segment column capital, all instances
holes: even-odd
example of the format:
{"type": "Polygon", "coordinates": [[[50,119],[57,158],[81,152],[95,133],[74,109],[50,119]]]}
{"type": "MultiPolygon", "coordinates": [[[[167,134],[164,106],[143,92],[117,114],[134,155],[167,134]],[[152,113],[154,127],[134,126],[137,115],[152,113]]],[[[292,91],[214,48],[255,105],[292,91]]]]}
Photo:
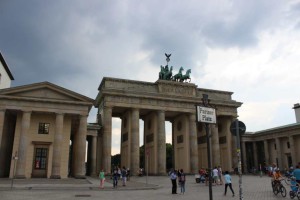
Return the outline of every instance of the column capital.
{"type": "Polygon", "coordinates": [[[59,115],[65,115],[65,113],[61,112],[57,112],[54,114],[59,115]]]}
{"type": "Polygon", "coordinates": [[[157,112],[162,114],[166,112],[163,110],[158,110],[157,112]]]}
{"type": "Polygon", "coordinates": [[[32,113],[32,110],[20,110],[24,113],[32,113]]]}

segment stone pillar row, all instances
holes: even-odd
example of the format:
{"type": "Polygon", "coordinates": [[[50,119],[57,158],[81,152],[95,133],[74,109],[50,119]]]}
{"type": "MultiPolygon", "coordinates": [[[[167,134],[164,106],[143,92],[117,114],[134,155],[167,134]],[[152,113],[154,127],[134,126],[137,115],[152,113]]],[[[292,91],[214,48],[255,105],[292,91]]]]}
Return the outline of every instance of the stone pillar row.
{"type": "MultiPolygon", "coordinates": [[[[28,149],[29,145],[29,130],[31,122],[31,117],[32,111],[23,111],[21,121],[21,127],[19,139],[19,145],[17,151],[18,159],[15,174],[15,178],[26,178],[26,156],[28,149]]],[[[80,178],[85,176],[85,162],[86,146],[87,124],[87,115],[80,115],[80,123],[79,128],[75,136],[74,147],[75,152],[74,155],[74,176],[80,178]]],[[[53,144],[53,149],[52,168],[50,178],[61,178],[61,156],[63,135],[64,113],[56,113],[56,122],[54,139],[53,144]]],[[[0,124],[4,124],[1,122],[4,112],[0,112],[0,124]]],[[[1,139],[3,128],[2,130],[0,126],[0,139],[1,139]]]]}
{"type": "Polygon", "coordinates": [[[165,111],[157,111],[158,115],[158,123],[157,142],[157,148],[158,154],[157,152],[158,166],[158,174],[161,175],[165,175],[166,173],[166,148],[165,129],[165,111]]]}
{"type": "Polygon", "coordinates": [[[31,116],[32,111],[23,111],[21,125],[21,129],[19,141],[18,154],[18,158],[16,171],[15,176],[17,178],[26,178],[25,174],[26,164],[26,156],[27,150],[29,145],[28,132],[30,126],[31,116]]]}
{"type": "Polygon", "coordinates": [[[198,150],[197,137],[196,120],[196,115],[194,114],[190,114],[189,117],[189,124],[190,134],[189,139],[190,145],[190,168],[191,166],[190,172],[193,173],[197,173],[198,171],[198,150]]]}
{"type": "Polygon", "coordinates": [[[75,146],[76,150],[74,161],[74,174],[75,178],[83,178],[85,177],[86,169],[85,163],[86,147],[87,126],[87,115],[81,115],[80,118],[79,128],[77,133],[75,134],[77,135],[75,143],[77,145],[75,146]]]}
{"type": "Polygon", "coordinates": [[[295,167],[297,164],[296,156],[295,147],[294,140],[293,136],[289,136],[290,149],[292,160],[292,165],[295,167]]]}
{"type": "Polygon", "coordinates": [[[97,163],[96,162],[97,146],[97,136],[92,136],[92,148],[91,163],[91,176],[96,176],[97,174],[96,167],[97,163]]]}
{"type": "Polygon", "coordinates": [[[60,168],[61,170],[61,151],[63,135],[63,128],[64,114],[62,113],[57,113],[56,116],[56,125],[54,138],[53,147],[53,153],[52,168],[52,172],[50,178],[57,179],[61,178],[60,173],[61,173],[60,168]]]}
{"type": "Polygon", "coordinates": [[[135,108],[133,108],[131,112],[131,132],[130,157],[130,166],[131,172],[135,175],[137,175],[137,173],[139,170],[139,162],[140,164],[139,153],[139,110],[135,108]]]}
{"type": "Polygon", "coordinates": [[[268,140],[264,140],[264,145],[265,159],[266,164],[269,165],[271,164],[270,160],[269,151],[268,140]]]}
{"type": "Polygon", "coordinates": [[[111,171],[111,149],[112,135],[111,137],[112,131],[112,108],[110,107],[104,107],[103,114],[103,136],[103,140],[102,144],[103,144],[102,150],[103,150],[102,164],[102,168],[108,173],[112,172],[111,171]]]}

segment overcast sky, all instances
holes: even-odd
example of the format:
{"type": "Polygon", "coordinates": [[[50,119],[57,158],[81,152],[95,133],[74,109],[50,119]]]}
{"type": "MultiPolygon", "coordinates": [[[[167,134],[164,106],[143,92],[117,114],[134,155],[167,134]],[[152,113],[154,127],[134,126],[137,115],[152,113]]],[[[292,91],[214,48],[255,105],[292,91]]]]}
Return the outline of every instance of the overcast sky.
{"type": "MultiPolygon", "coordinates": [[[[300,74],[300,1],[286,0],[214,0],[209,1],[199,0],[180,1],[176,0],[153,0],[149,1],[131,0],[68,0],[43,1],[39,0],[0,0],[0,49],[15,79],[12,86],[48,81],[92,98],[96,97],[98,87],[103,77],[111,77],[153,82],[157,80],[161,65],[166,65],[164,53],[172,53],[170,64],[174,66],[174,71],[177,72],[180,66],[192,70],[192,82],[202,88],[230,91],[234,92],[233,99],[244,104],[238,109],[239,119],[245,123],[248,131],[258,131],[296,122],[293,105],[300,102],[299,78],[300,74]]],[[[95,110],[90,115],[89,122],[95,122],[95,110]]],[[[120,134],[119,127],[114,126],[114,135],[120,134]]],[[[120,120],[114,119],[116,125],[120,120]]]]}

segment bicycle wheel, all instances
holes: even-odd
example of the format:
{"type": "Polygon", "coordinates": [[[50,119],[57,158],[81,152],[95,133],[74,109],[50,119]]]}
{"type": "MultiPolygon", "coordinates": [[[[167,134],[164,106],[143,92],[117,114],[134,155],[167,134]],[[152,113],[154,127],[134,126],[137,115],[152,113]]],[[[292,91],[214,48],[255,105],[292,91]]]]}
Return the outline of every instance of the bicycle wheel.
{"type": "Polygon", "coordinates": [[[282,197],[286,197],[286,189],[282,184],[280,187],[280,192],[282,196],[282,197]]]}
{"type": "Polygon", "coordinates": [[[295,193],[292,191],[291,192],[290,190],[289,195],[292,200],[295,196],[295,193]]]}
{"type": "Polygon", "coordinates": [[[276,196],[279,192],[279,189],[277,185],[276,184],[273,188],[273,192],[276,196]]]}

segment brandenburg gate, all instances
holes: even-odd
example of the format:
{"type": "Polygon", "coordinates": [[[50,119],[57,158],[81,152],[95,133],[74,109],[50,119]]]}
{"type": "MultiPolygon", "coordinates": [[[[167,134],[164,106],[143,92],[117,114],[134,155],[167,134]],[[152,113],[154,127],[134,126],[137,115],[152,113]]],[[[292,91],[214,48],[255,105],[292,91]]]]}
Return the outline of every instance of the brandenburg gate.
{"type": "Polygon", "coordinates": [[[98,120],[102,127],[98,137],[97,148],[97,171],[103,169],[107,172],[111,172],[111,155],[112,133],[112,117],[118,117],[122,120],[121,127],[121,166],[129,167],[133,175],[136,175],[139,169],[140,160],[139,149],[140,146],[139,141],[139,121],[141,118],[144,122],[144,138],[145,152],[148,152],[149,165],[148,174],[161,175],[166,174],[166,138],[165,121],[171,122],[172,126],[172,142],[174,150],[174,168],[178,169],[182,169],[187,173],[195,173],[202,167],[207,167],[207,152],[206,139],[204,125],[196,123],[196,110],[195,105],[202,103],[202,94],[207,94],[210,100],[210,104],[216,108],[217,116],[217,125],[211,125],[212,161],[213,166],[220,165],[225,170],[231,170],[237,163],[235,144],[235,138],[231,134],[229,128],[231,123],[237,116],[237,108],[243,104],[232,99],[232,92],[198,88],[196,84],[185,82],[181,82],[159,79],[155,83],[139,81],[104,77],[98,88],[99,92],[96,98],[95,105],[98,110],[98,120]]]}

